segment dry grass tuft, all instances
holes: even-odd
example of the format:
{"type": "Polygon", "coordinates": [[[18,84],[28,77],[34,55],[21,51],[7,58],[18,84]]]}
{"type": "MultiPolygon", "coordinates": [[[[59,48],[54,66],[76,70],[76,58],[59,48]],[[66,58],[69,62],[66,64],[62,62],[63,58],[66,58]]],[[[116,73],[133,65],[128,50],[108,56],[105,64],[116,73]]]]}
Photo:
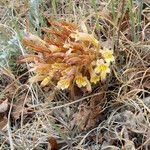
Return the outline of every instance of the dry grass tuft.
{"type": "Polygon", "coordinates": [[[150,45],[150,22],[150,4],[148,0],[134,1],[125,0],[95,1],[96,0],[78,1],[68,0],[62,1],[50,0],[42,1],[38,0],[26,1],[20,1],[16,0],[12,1],[1,0],[0,5],[0,98],[0,149],[31,149],[38,150],[53,149],[70,150],[74,149],[91,150],[101,149],[103,150],[110,149],[122,150],[127,149],[146,150],[150,149],[150,69],[150,45]],[[82,92],[76,88],[74,89],[75,95],[72,102],[68,91],[59,91],[55,89],[55,83],[51,86],[41,87],[38,83],[29,85],[28,78],[34,75],[30,70],[30,63],[18,64],[17,61],[19,57],[27,59],[28,50],[22,46],[22,33],[29,32],[39,37],[43,38],[43,32],[41,27],[46,27],[47,23],[45,16],[55,20],[65,20],[68,22],[72,22],[78,26],[82,26],[83,32],[88,32],[96,37],[100,41],[103,48],[114,50],[115,62],[111,67],[112,71],[109,75],[109,77],[105,84],[95,85],[90,93],[82,92]]]}

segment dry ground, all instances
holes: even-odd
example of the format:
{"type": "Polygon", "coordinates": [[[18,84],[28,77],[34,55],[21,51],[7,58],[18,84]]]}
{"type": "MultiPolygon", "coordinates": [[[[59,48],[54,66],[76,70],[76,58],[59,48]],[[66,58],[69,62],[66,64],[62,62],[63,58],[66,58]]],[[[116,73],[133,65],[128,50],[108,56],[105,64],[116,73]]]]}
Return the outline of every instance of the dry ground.
{"type": "Polygon", "coordinates": [[[5,150],[58,150],[127,150],[150,150],[150,2],[147,0],[89,0],[33,0],[1,0],[0,3],[0,92],[0,149],[5,150]],[[99,40],[103,47],[109,48],[114,50],[115,62],[111,68],[112,71],[108,78],[108,82],[94,86],[92,93],[75,92],[73,99],[68,91],[56,91],[54,86],[40,87],[38,83],[34,84],[30,84],[28,80],[32,73],[28,71],[29,67],[28,63],[24,64],[19,64],[17,60],[21,56],[23,56],[29,52],[22,45],[21,41],[23,34],[27,31],[37,35],[41,37],[41,27],[47,25],[45,15],[55,20],[63,19],[74,23],[80,26],[83,21],[86,25],[89,33],[93,33],[99,40]]]}

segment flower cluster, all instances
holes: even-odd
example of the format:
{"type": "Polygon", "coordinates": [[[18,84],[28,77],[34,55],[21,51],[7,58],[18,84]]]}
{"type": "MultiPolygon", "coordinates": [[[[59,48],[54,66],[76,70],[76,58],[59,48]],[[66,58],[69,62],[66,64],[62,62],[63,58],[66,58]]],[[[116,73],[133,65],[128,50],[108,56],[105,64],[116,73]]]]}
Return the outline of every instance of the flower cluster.
{"type": "Polygon", "coordinates": [[[41,29],[44,34],[43,39],[30,33],[28,33],[23,39],[23,44],[36,52],[35,54],[30,54],[21,59],[22,63],[27,61],[30,62],[31,69],[36,75],[28,80],[31,82],[36,82],[40,81],[42,86],[45,86],[49,84],[53,81],[57,84],[57,88],[62,90],[71,88],[73,86],[77,86],[80,88],[84,88],[88,91],[91,91],[92,84],[96,84],[100,81],[105,81],[109,72],[110,74],[110,64],[114,61],[113,50],[101,49],[100,43],[93,35],[86,32],[80,30],[77,26],[72,23],[67,22],[63,21],[58,22],[54,22],[48,19],[50,27],[44,27],[41,29]]]}

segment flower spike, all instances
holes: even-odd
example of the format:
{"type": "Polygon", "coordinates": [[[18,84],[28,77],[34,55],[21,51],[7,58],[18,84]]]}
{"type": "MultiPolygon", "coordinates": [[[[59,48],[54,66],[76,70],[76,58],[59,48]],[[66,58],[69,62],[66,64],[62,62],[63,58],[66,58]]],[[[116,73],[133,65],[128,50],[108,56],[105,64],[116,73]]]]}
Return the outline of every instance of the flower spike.
{"type": "Polygon", "coordinates": [[[114,61],[113,51],[101,49],[101,45],[99,41],[93,34],[89,34],[85,24],[81,23],[80,28],[73,23],[62,21],[57,22],[50,19],[47,20],[51,26],[49,27],[42,27],[43,34],[43,38],[37,36],[30,33],[26,34],[23,38],[23,42],[24,46],[33,50],[34,51],[30,51],[30,54],[26,56],[19,60],[20,63],[28,62],[30,67],[29,71],[32,71],[35,75],[28,80],[32,83],[35,82],[40,82],[42,86],[48,86],[52,82],[56,84],[57,88],[61,90],[70,89],[74,86],[76,86],[89,92],[92,92],[92,87],[99,82],[102,82],[106,80],[107,76],[110,72],[110,68],[111,62],[115,62],[114,61]]]}

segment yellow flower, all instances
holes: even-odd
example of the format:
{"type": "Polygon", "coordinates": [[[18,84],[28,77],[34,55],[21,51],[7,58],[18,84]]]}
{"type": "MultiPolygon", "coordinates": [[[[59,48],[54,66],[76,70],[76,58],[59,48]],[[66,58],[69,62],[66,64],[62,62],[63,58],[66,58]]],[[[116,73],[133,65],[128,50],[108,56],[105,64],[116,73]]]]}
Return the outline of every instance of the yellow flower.
{"type": "MultiPolygon", "coordinates": [[[[52,63],[52,68],[49,74],[53,74],[52,75],[57,81],[61,76],[62,69],[63,71],[66,67],[67,66],[63,63],[54,63],[53,65],[52,63]]],[[[63,74],[63,76],[64,76],[64,75],[63,74]]]]}
{"type": "Polygon", "coordinates": [[[98,73],[107,72],[105,73],[110,73],[110,71],[109,64],[104,62],[104,61],[105,60],[101,59],[97,61],[97,65],[95,69],[95,72],[98,73]]]}
{"type": "Polygon", "coordinates": [[[78,76],[77,76],[76,80],[76,84],[77,84],[79,88],[84,87],[87,85],[87,77],[82,77],[84,76],[80,75],[78,76]]]}
{"type": "Polygon", "coordinates": [[[113,55],[113,51],[111,50],[100,50],[100,52],[102,55],[102,56],[107,63],[113,62],[115,60],[113,55]]]}
{"type": "Polygon", "coordinates": [[[52,69],[58,69],[64,66],[64,64],[62,63],[55,63],[52,65],[52,69]]]}
{"type": "Polygon", "coordinates": [[[51,80],[51,78],[52,77],[48,76],[46,78],[45,77],[41,83],[41,87],[42,85],[43,87],[49,84],[51,80]]]}
{"type": "Polygon", "coordinates": [[[87,91],[90,92],[92,91],[92,88],[90,83],[88,79],[86,78],[87,83],[86,88],[87,91]]]}
{"type": "Polygon", "coordinates": [[[91,92],[92,88],[91,89],[91,85],[88,79],[86,79],[88,78],[84,76],[84,78],[82,75],[78,75],[76,79],[76,83],[79,88],[84,87],[86,87],[87,91],[91,92]]]}
{"type": "Polygon", "coordinates": [[[63,76],[67,76],[65,75],[72,69],[69,67],[67,68],[61,72],[62,77],[63,76]]]}
{"type": "Polygon", "coordinates": [[[91,74],[90,82],[96,84],[100,79],[100,77],[98,75],[94,74],[92,76],[91,74]]]}
{"type": "Polygon", "coordinates": [[[94,46],[99,47],[99,42],[96,38],[95,39],[93,35],[86,33],[80,32],[76,32],[78,33],[72,33],[70,36],[73,38],[75,38],[75,41],[86,41],[91,42],[94,46]]]}
{"type": "Polygon", "coordinates": [[[69,88],[70,85],[72,81],[73,77],[70,77],[65,79],[63,78],[61,79],[60,77],[60,80],[57,84],[57,88],[60,89],[64,90],[65,89],[69,88]]]}
{"type": "Polygon", "coordinates": [[[92,64],[91,64],[88,69],[90,74],[90,82],[96,84],[100,79],[100,77],[95,73],[93,69],[92,64]]]}
{"type": "Polygon", "coordinates": [[[101,59],[97,61],[97,65],[95,69],[95,72],[100,74],[101,81],[104,81],[106,78],[107,73],[111,73],[110,72],[109,64],[108,63],[104,63],[103,59],[101,59]]]}

